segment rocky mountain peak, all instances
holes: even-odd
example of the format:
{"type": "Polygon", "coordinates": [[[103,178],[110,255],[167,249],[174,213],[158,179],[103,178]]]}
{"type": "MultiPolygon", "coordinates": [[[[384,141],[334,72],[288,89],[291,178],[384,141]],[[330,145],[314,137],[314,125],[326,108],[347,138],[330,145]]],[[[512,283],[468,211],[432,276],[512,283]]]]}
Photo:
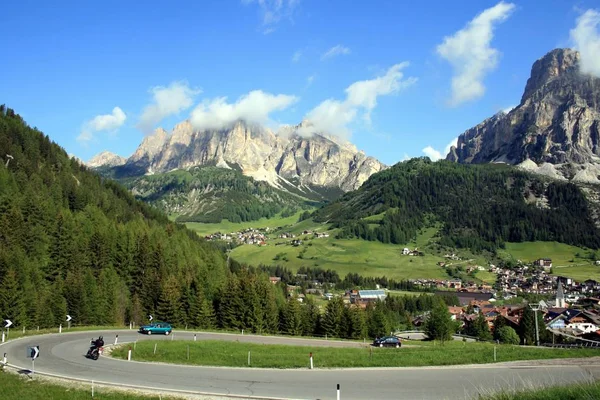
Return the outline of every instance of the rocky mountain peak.
{"type": "Polygon", "coordinates": [[[533,64],[530,77],[527,82],[521,102],[522,103],[536,91],[553,80],[564,75],[578,74],[580,57],[579,52],[568,48],[554,49],[539,59],[533,64]]]}
{"type": "Polygon", "coordinates": [[[95,156],[85,164],[91,168],[95,168],[103,166],[111,167],[123,165],[127,160],[127,159],[116,154],[108,151],[103,151],[95,156]]]}
{"type": "Polygon", "coordinates": [[[137,174],[150,174],[207,165],[225,168],[235,168],[254,179],[268,182],[274,187],[288,189],[295,192],[309,192],[320,188],[346,191],[356,189],[374,173],[378,172],[386,167],[377,160],[358,151],[355,146],[343,139],[321,133],[312,132],[312,127],[307,120],[296,126],[291,125],[281,126],[275,134],[270,128],[240,120],[228,126],[218,129],[210,129],[198,130],[188,121],[177,124],[170,135],[163,129],[157,129],[151,136],[145,137],[136,151],[123,167],[137,174]]]}
{"type": "Polygon", "coordinates": [[[475,163],[502,162],[521,166],[527,169],[553,176],[559,175],[568,179],[600,183],[599,175],[595,173],[600,167],[600,78],[580,73],[579,52],[569,49],[557,49],[550,52],[535,62],[524,92],[521,103],[507,114],[501,113],[460,134],[456,147],[451,149],[446,159],[463,163],[475,163]]]}

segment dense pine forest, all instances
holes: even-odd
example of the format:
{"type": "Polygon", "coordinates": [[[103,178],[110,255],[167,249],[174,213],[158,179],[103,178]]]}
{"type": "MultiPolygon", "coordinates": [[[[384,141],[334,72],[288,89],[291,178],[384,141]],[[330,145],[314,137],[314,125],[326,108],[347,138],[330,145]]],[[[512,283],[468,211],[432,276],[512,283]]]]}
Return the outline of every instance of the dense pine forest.
{"type": "MultiPolygon", "coordinates": [[[[231,222],[253,221],[262,218],[270,218],[280,213],[284,217],[295,214],[299,209],[311,207],[309,202],[296,196],[274,188],[265,182],[256,181],[235,170],[208,166],[204,167],[195,167],[189,170],[181,170],[160,174],[131,178],[124,178],[120,181],[127,187],[133,190],[137,198],[157,207],[168,214],[178,214],[177,222],[194,222],[219,223],[223,219],[227,219],[231,222]]],[[[104,169],[104,174],[109,175],[113,169],[104,169]]]]}
{"type": "Polygon", "coordinates": [[[88,170],[42,133],[27,126],[18,114],[2,106],[0,116],[0,251],[0,317],[11,319],[17,326],[58,326],[69,312],[77,324],[123,324],[130,320],[141,322],[147,312],[158,312],[168,306],[170,301],[185,294],[195,298],[214,298],[226,278],[226,262],[221,251],[202,241],[194,234],[168,221],[162,213],[134,199],[123,187],[88,170]]]}
{"type": "Polygon", "coordinates": [[[359,190],[347,194],[335,202],[317,211],[316,220],[333,222],[335,227],[341,228],[338,238],[355,237],[387,243],[405,244],[415,237],[419,229],[429,224],[441,223],[440,244],[452,247],[469,248],[475,251],[487,250],[492,251],[503,246],[504,242],[541,241],[554,241],[596,249],[600,247],[600,232],[592,219],[588,203],[581,189],[570,183],[555,181],[531,174],[506,165],[462,165],[444,161],[432,162],[427,158],[419,158],[400,163],[371,177],[359,190]],[[376,222],[362,218],[385,213],[382,219],[376,222]]]}
{"type": "MultiPolygon", "coordinates": [[[[29,127],[11,108],[0,107],[0,319],[9,319],[18,327],[55,327],[64,322],[68,313],[77,325],[101,324],[118,325],[147,322],[147,313],[180,327],[240,329],[254,332],[336,336],[357,338],[379,336],[401,326],[408,327],[414,314],[426,311],[440,304],[454,304],[456,299],[431,295],[391,297],[366,309],[345,306],[339,297],[321,309],[309,298],[304,304],[296,300],[294,292],[289,292],[287,283],[294,283],[290,271],[282,271],[288,278],[275,285],[268,281],[269,271],[227,262],[224,252],[183,227],[171,222],[159,211],[135,199],[124,187],[89,170],[37,129],[29,127]]],[[[374,285],[375,281],[352,275],[340,280],[332,271],[304,271],[346,288],[374,285]]],[[[409,289],[406,282],[389,282],[382,277],[378,282],[409,289]]]]}

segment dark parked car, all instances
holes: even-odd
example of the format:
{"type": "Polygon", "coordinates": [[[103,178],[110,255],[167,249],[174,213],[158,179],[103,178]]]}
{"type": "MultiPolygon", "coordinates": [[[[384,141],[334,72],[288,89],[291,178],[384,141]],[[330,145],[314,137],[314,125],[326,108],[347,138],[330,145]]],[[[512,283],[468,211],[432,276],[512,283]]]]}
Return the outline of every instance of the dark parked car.
{"type": "Polygon", "coordinates": [[[382,347],[394,347],[398,348],[401,347],[401,343],[400,338],[399,338],[395,336],[386,336],[384,337],[378,338],[374,340],[373,345],[373,346],[382,347]]]}
{"type": "Polygon", "coordinates": [[[157,322],[142,326],[138,329],[140,333],[144,333],[149,335],[154,334],[163,334],[168,335],[171,333],[172,329],[171,325],[167,323],[163,322],[157,322]]]}

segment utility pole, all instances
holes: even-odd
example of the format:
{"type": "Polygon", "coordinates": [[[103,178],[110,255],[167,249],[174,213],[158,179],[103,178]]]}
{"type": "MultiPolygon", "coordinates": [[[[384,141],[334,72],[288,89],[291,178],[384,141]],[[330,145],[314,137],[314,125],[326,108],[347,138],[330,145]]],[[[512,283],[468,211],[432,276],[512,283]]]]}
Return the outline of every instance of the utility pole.
{"type": "Polygon", "coordinates": [[[538,324],[537,311],[540,310],[540,306],[539,303],[530,303],[529,305],[530,309],[534,311],[535,324],[536,342],[536,346],[539,346],[539,331],[538,324]]]}

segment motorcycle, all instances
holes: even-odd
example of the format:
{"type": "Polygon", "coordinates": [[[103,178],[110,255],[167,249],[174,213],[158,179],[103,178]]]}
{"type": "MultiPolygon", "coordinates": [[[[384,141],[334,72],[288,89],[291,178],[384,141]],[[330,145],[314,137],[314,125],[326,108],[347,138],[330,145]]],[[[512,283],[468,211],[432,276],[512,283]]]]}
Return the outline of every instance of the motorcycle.
{"type": "Polygon", "coordinates": [[[94,360],[98,360],[99,356],[103,350],[103,346],[104,342],[100,339],[96,340],[92,339],[90,344],[91,346],[86,355],[86,357],[94,360]]]}

